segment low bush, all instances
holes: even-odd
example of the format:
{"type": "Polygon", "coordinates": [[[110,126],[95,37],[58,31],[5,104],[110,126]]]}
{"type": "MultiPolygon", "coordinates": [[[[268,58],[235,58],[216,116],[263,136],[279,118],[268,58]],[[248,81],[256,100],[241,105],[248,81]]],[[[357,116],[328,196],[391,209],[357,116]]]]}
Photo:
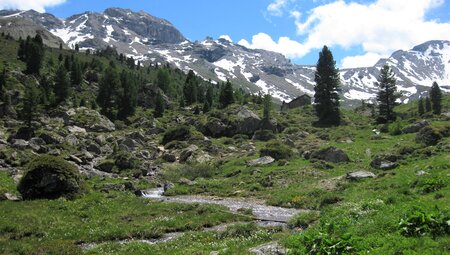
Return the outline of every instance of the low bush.
{"type": "Polygon", "coordinates": [[[238,224],[227,227],[225,231],[223,232],[218,233],[218,237],[219,239],[230,238],[240,237],[247,238],[255,234],[258,229],[257,225],[254,223],[249,223],[247,224],[238,224]]]}
{"type": "Polygon", "coordinates": [[[278,141],[271,141],[266,144],[265,147],[260,150],[260,155],[261,157],[266,156],[270,156],[277,160],[286,159],[290,159],[293,155],[293,151],[287,146],[278,141]]]}
{"type": "Polygon", "coordinates": [[[401,123],[402,122],[396,121],[389,125],[389,134],[395,136],[395,135],[399,135],[403,133],[402,132],[403,127],[401,123]]]}
{"type": "Polygon", "coordinates": [[[307,230],[299,234],[293,236],[288,239],[286,245],[290,250],[289,254],[296,255],[310,254],[319,255],[339,255],[360,254],[360,252],[364,250],[361,245],[361,241],[348,233],[342,233],[340,229],[336,229],[335,224],[327,224],[317,229],[311,230],[307,230]]]}
{"type": "Polygon", "coordinates": [[[61,158],[47,155],[43,156],[39,156],[29,163],[27,170],[23,177],[18,184],[18,189],[24,199],[55,199],[60,197],[75,198],[84,192],[84,184],[78,170],[75,166],[61,158]]]}
{"type": "Polygon", "coordinates": [[[423,236],[429,234],[433,236],[450,235],[450,213],[439,212],[437,215],[418,210],[407,217],[400,220],[399,226],[401,234],[408,237],[416,237],[423,236]]]}
{"type": "Polygon", "coordinates": [[[319,219],[320,213],[317,211],[308,211],[310,212],[301,213],[293,217],[289,220],[288,225],[291,228],[296,228],[298,227],[304,229],[308,228],[311,224],[319,219]]]}

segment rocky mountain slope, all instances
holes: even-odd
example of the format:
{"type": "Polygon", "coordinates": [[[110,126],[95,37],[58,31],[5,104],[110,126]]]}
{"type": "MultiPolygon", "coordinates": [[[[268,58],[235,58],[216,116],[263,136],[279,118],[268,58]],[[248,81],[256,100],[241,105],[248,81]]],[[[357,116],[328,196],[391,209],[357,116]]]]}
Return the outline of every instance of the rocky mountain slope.
{"type": "MultiPolygon", "coordinates": [[[[249,49],[223,39],[214,40],[210,38],[194,42],[189,41],[168,21],[154,17],[142,11],[136,12],[126,9],[110,8],[101,13],[87,12],[69,17],[65,20],[61,20],[50,14],[43,14],[33,11],[1,11],[0,16],[11,18],[29,20],[44,27],[71,47],[77,44],[83,49],[97,49],[112,45],[121,53],[140,61],[167,62],[185,71],[192,70],[205,79],[220,81],[231,80],[249,92],[255,93],[259,91],[270,94],[279,101],[288,101],[302,94],[313,95],[314,77],[314,67],[293,64],[281,54],[262,50],[249,49]]],[[[450,91],[450,41],[430,41],[406,51],[402,50],[396,51],[388,59],[381,59],[374,67],[346,69],[340,71],[342,83],[342,95],[348,105],[360,100],[373,100],[377,91],[376,82],[380,68],[385,64],[389,64],[393,69],[398,79],[399,90],[403,95],[403,101],[417,98],[428,90],[433,81],[437,81],[445,91],[450,91]]]]}

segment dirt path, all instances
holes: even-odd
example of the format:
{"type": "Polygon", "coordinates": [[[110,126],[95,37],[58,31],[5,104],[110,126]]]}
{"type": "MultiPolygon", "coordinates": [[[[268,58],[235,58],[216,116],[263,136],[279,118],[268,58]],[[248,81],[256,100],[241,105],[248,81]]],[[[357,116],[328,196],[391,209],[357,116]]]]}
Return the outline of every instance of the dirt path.
{"type": "Polygon", "coordinates": [[[159,199],[165,201],[188,203],[210,204],[221,205],[230,209],[231,211],[236,213],[240,208],[251,209],[256,220],[269,222],[286,223],[288,222],[290,218],[297,214],[307,212],[307,210],[269,206],[264,204],[264,201],[246,198],[225,198],[201,196],[163,196],[163,188],[156,188],[143,191],[143,197],[153,199],[159,199]]]}

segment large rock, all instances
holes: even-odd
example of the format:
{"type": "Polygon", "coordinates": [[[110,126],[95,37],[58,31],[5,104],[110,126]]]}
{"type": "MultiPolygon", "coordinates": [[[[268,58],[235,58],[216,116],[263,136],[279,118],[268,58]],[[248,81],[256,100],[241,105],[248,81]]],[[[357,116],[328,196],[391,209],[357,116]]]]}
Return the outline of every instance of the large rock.
{"type": "Polygon", "coordinates": [[[389,170],[398,167],[398,165],[396,162],[398,159],[398,157],[394,155],[386,155],[382,156],[376,156],[372,162],[371,161],[370,166],[376,169],[385,170],[389,170]]]}
{"type": "Polygon", "coordinates": [[[41,134],[40,133],[39,138],[40,138],[45,141],[46,144],[60,144],[64,142],[64,138],[57,134],[48,132],[46,132],[41,134]]]}
{"type": "Polygon", "coordinates": [[[409,125],[402,129],[402,132],[405,133],[415,133],[419,131],[424,127],[429,125],[429,124],[426,120],[422,120],[422,121],[409,125]]]}
{"type": "Polygon", "coordinates": [[[274,162],[275,160],[275,159],[269,156],[265,156],[257,159],[247,161],[247,166],[258,166],[270,164],[274,162]]]}
{"type": "Polygon", "coordinates": [[[198,147],[195,145],[190,145],[189,147],[183,150],[180,154],[179,161],[182,163],[188,161],[188,159],[192,156],[194,152],[198,150],[198,147]]]}
{"type": "Polygon", "coordinates": [[[61,158],[45,155],[35,159],[29,164],[28,169],[18,184],[18,189],[24,199],[40,199],[44,198],[49,199],[53,199],[61,197],[72,198],[83,192],[84,188],[83,181],[79,174],[77,167],[61,158]]]}
{"type": "Polygon", "coordinates": [[[280,245],[276,242],[272,242],[264,244],[263,244],[256,247],[252,248],[249,250],[251,254],[258,255],[283,255],[287,254],[287,250],[280,245]]]}
{"type": "Polygon", "coordinates": [[[63,116],[64,121],[66,125],[76,126],[84,128],[90,131],[97,132],[110,132],[115,130],[115,125],[106,117],[102,115],[98,112],[94,110],[83,107],[72,109],[68,109],[63,116]]]}
{"type": "Polygon", "coordinates": [[[138,143],[133,139],[126,137],[126,138],[119,140],[119,145],[122,145],[127,147],[129,149],[126,151],[133,151],[138,147],[138,143]]]}
{"type": "Polygon", "coordinates": [[[349,162],[350,160],[348,156],[344,151],[333,146],[327,148],[313,152],[310,157],[313,158],[326,161],[329,162],[336,163],[345,162],[349,162]]]}
{"type": "Polygon", "coordinates": [[[207,123],[203,126],[204,134],[210,136],[214,137],[218,137],[225,136],[227,133],[227,127],[223,122],[216,118],[209,118],[207,123]]]}
{"type": "Polygon", "coordinates": [[[358,170],[360,171],[351,172],[347,173],[346,178],[352,180],[358,180],[368,178],[373,178],[377,176],[373,173],[369,171],[363,170],[358,170]]]}
{"type": "Polygon", "coordinates": [[[234,123],[234,133],[237,134],[242,134],[253,135],[254,132],[259,129],[260,124],[261,120],[258,115],[257,115],[246,107],[247,106],[242,106],[240,107],[239,107],[235,115],[236,119],[234,123]]]}

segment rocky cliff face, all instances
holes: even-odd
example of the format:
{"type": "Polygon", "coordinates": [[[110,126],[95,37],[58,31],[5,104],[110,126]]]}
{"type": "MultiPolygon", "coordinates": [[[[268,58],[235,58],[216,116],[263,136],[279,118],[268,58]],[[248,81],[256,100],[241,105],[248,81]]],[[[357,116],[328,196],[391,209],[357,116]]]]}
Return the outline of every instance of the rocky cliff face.
{"type": "MultiPolygon", "coordinates": [[[[281,54],[262,50],[251,50],[223,39],[215,40],[208,38],[202,41],[190,42],[168,21],[154,17],[144,12],[134,12],[128,9],[110,8],[101,13],[88,12],[71,16],[65,20],[61,20],[50,14],[41,14],[34,11],[1,11],[0,16],[31,21],[44,27],[71,47],[78,43],[82,49],[97,49],[112,45],[119,52],[142,62],[167,62],[185,71],[192,70],[203,78],[219,82],[229,79],[251,93],[269,93],[278,101],[289,101],[303,94],[313,95],[315,67],[293,64],[281,54]]],[[[347,104],[356,104],[361,100],[374,100],[377,90],[376,81],[382,66],[386,63],[392,67],[397,78],[399,91],[403,94],[402,100],[406,101],[417,98],[428,91],[433,81],[437,81],[444,91],[450,91],[450,41],[431,41],[417,46],[410,50],[401,50],[394,52],[388,59],[381,59],[374,67],[346,69],[340,71],[342,86],[342,95],[347,104]]]]}

